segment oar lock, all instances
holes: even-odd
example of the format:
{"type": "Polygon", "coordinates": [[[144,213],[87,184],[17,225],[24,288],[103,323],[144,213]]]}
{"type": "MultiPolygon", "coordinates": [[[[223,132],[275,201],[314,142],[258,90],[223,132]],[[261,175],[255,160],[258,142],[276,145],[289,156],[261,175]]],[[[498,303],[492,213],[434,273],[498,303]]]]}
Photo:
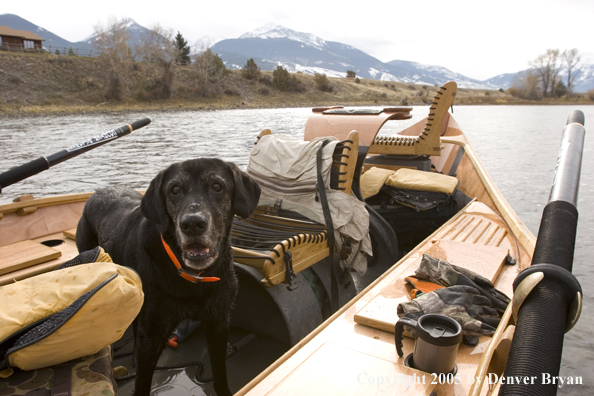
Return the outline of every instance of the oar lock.
{"type": "Polygon", "coordinates": [[[566,321],[565,333],[572,329],[579,319],[582,309],[583,292],[580,284],[576,277],[569,271],[564,268],[557,265],[549,264],[536,264],[529,267],[520,272],[513,283],[514,295],[512,301],[512,311],[514,320],[517,324],[519,310],[522,304],[538,283],[545,278],[556,281],[564,287],[571,301],[569,310],[566,321]]]}

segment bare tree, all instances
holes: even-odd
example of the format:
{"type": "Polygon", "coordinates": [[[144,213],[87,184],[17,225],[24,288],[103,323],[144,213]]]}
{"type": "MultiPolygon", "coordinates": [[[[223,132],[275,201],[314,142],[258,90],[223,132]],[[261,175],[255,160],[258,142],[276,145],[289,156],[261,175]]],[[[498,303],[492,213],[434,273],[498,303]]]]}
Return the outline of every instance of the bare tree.
{"type": "Polygon", "coordinates": [[[132,59],[132,53],[128,45],[129,35],[127,30],[127,26],[129,22],[128,18],[117,19],[116,17],[110,16],[105,24],[100,22],[94,26],[94,36],[93,47],[101,53],[100,58],[104,63],[106,68],[109,72],[109,86],[107,95],[109,99],[120,100],[123,98],[125,87],[124,81],[126,72],[126,69],[124,61],[132,59]]]}
{"type": "Polygon", "coordinates": [[[530,64],[535,70],[540,77],[544,96],[548,96],[554,94],[555,87],[561,67],[560,57],[560,53],[558,49],[547,49],[545,53],[538,56],[535,60],[530,62],[530,64]]]}
{"type": "Polygon", "coordinates": [[[577,76],[581,70],[581,66],[579,69],[577,66],[581,59],[581,57],[578,53],[577,47],[570,50],[566,50],[562,53],[562,57],[564,62],[567,69],[567,98],[571,95],[573,89],[574,81],[577,76]]]}
{"type": "Polygon", "coordinates": [[[142,36],[140,43],[136,47],[136,55],[145,62],[154,63],[162,69],[162,74],[151,91],[152,98],[159,99],[167,99],[171,97],[173,93],[174,75],[174,66],[179,53],[174,38],[174,33],[172,29],[163,28],[157,23],[142,36]]]}
{"type": "Polygon", "coordinates": [[[537,100],[541,99],[542,92],[539,89],[539,85],[540,79],[538,74],[532,70],[527,70],[525,73],[519,74],[515,78],[512,86],[508,91],[514,96],[519,97],[525,99],[533,100],[537,100]]]}
{"type": "Polygon", "coordinates": [[[228,72],[222,59],[209,48],[207,48],[202,50],[199,54],[195,55],[193,64],[197,73],[197,79],[202,89],[203,95],[207,96],[220,93],[221,89],[221,82],[228,72]]]}

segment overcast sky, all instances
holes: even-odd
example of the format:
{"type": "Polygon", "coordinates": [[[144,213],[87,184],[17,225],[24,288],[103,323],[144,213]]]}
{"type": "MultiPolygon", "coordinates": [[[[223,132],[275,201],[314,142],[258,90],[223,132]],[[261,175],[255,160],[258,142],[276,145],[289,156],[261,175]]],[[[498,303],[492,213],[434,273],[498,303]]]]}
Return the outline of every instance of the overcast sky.
{"type": "Polygon", "coordinates": [[[594,62],[594,34],[591,27],[594,22],[594,0],[515,0],[483,1],[469,0],[323,1],[304,0],[291,2],[277,0],[253,1],[246,0],[206,1],[170,1],[106,0],[91,2],[64,0],[30,0],[26,1],[3,1],[0,12],[15,14],[70,41],[81,41],[93,33],[93,27],[99,22],[106,22],[109,17],[129,17],[148,29],[156,23],[179,32],[192,44],[203,36],[237,37],[271,22],[301,32],[312,33],[328,41],[336,41],[353,46],[385,62],[393,60],[405,60],[444,67],[472,78],[482,80],[504,73],[516,72],[528,68],[528,63],[549,48],[568,49],[577,48],[584,58],[589,58],[594,62]]]}

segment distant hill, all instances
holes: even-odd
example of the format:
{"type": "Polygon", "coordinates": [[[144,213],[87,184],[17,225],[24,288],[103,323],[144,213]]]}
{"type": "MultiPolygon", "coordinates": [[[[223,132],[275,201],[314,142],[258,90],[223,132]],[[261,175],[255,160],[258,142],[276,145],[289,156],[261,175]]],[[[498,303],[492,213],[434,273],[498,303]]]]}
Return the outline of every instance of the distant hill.
{"type": "Polygon", "coordinates": [[[440,66],[432,65],[427,65],[415,62],[398,60],[387,62],[388,65],[397,67],[405,73],[400,75],[401,81],[406,82],[411,82],[419,84],[428,84],[441,86],[448,81],[456,81],[460,87],[474,89],[497,89],[501,86],[484,81],[475,80],[440,66]]]}
{"type": "Polygon", "coordinates": [[[510,88],[512,86],[518,75],[525,73],[528,69],[522,71],[514,73],[509,73],[501,74],[497,76],[491,78],[485,81],[486,82],[493,85],[498,86],[504,89],[510,88]]]}
{"type": "MultiPolygon", "coordinates": [[[[52,52],[56,49],[62,50],[71,48],[89,51],[93,48],[94,34],[81,41],[75,42],[71,42],[62,38],[57,35],[14,14],[2,14],[0,17],[0,25],[8,26],[14,29],[30,31],[36,34],[45,40],[42,46],[52,52]]],[[[129,45],[133,50],[140,41],[142,36],[148,29],[136,23],[133,19],[128,18],[123,20],[129,34],[129,45]]]]}
{"type": "Polygon", "coordinates": [[[32,32],[44,39],[43,47],[52,51],[56,49],[76,48],[84,50],[90,50],[91,48],[90,44],[83,41],[75,42],[71,42],[62,38],[51,32],[20,17],[13,14],[0,14],[0,25],[7,26],[17,30],[23,30],[32,32]]]}

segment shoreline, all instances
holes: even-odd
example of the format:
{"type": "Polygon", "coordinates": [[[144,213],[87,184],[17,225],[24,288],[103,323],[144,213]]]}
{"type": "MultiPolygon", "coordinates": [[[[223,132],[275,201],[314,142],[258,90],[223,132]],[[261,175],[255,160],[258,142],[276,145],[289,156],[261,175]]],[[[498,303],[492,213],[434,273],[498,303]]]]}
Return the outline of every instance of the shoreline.
{"type": "MultiPolygon", "coordinates": [[[[166,105],[161,103],[149,105],[136,103],[124,104],[116,104],[99,109],[94,105],[54,105],[49,108],[45,106],[28,106],[15,109],[4,109],[0,107],[0,118],[7,118],[57,116],[112,114],[139,114],[147,112],[167,113],[189,111],[194,112],[201,111],[205,112],[229,110],[258,110],[288,108],[308,108],[329,106],[360,107],[371,107],[376,108],[401,106],[393,103],[372,103],[365,102],[341,104],[324,102],[320,103],[311,102],[306,104],[297,103],[290,105],[262,105],[240,104],[233,105],[216,103],[207,104],[201,103],[181,103],[177,102],[166,105]]],[[[576,100],[519,101],[515,102],[475,103],[464,99],[461,103],[454,103],[454,107],[459,106],[594,106],[594,101],[576,100]]],[[[413,103],[406,106],[429,106],[429,104],[421,103],[413,103]]]]}

